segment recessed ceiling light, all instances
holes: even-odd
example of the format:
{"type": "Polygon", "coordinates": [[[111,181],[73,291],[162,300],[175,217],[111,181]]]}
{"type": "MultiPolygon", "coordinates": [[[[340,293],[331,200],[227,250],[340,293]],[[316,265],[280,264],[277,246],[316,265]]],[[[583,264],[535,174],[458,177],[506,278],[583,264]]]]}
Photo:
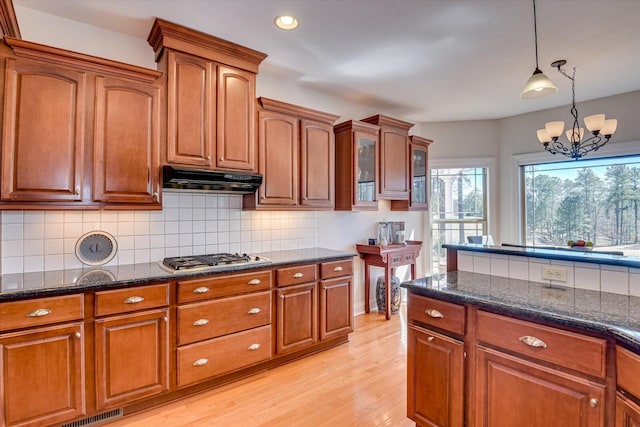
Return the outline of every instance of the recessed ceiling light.
{"type": "Polygon", "coordinates": [[[297,28],[298,24],[298,20],[294,17],[289,15],[282,15],[277,17],[276,16],[275,22],[274,20],[276,26],[282,29],[287,30],[291,30],[297,28]]]}

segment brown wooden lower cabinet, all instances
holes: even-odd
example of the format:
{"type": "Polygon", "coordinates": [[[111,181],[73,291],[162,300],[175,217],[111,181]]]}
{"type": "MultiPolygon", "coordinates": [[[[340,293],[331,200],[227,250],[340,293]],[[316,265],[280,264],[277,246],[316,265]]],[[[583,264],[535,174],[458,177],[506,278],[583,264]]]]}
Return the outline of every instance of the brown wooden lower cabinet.
{"type": "Polygon", "coordinates": [[[276,354],[283,354],[292,352],[314,344],[318,341],[318,323],[317,282],[312,282],[304,284],[286,287],[276,290],[277,329],[276,354]]]}
{"type": "Polygon", "coordinates": [[[419,425],[426,426],[463,426],[464,408],[464,345],[461,341],[409,324],[408,331],[408,337],[407,382],[409,390],[416,391],[409,394],[407,404],[407,415],[419,425]]]}
{"type": "Polygon", "coordinates": [[[353,305],[351,296],[352,294],[352,276],[328,280],[324,280],[320,282],[320,339],[323,340],[347,334],[353,331],[353,305]]]}
{"type": "Polygon", "coordinates": [[[634,402],[618,393],[616,400],[616,427],[640,427],[640,406],[634,402]]]}
{"type": "Polygon", "coordinates": [[[109,317],[95,320],[96,388],[96,405],[99,410],[109,409],[140,398],[153,396],[168,390],[168,309],[164,308],[130,314],[109,317]]]}
{"type": "Polygon", "coordinates": [[[477,426],[506,427],[520,426],[535,427],[561,426],[592,427],[605,425],[605,386],[580,377],[575,376],[490,349],[478,348],[476,352],[476,400],[475,405],[477,426]]]}
{"type": "Polygon", "coordinates": [[[24,427],[50,425],[67,421],[85,414],[84,374],[84,332],[82,323],[74,323],[0,335],[0,360],[2,368],[0,387],[0,397],[2,397],[2,410],[0,410],[0,425],[4,427],[17,426],[24,427]]]}

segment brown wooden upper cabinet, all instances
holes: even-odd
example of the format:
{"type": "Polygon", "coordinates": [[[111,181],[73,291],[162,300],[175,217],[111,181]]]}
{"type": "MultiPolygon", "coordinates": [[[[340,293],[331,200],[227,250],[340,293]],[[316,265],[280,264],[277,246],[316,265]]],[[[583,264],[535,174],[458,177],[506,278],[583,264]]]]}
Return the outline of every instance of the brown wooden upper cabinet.
{"type": "Polygon", "coordinates": [[[5,101],[2,107],[2,164],[0,209],[63,209],[73,207],[97,208],[102,207],[160,209],[158,166],[161,88],[156,83],[160,72],[7,37],[0,57],[3,68],[5,101]]]}
{"type": "Polygon", "coordinates": [[[410,145],[409,166],[410,188],[410,196],[408,200],[391,200],[391,210],[428,210],[429,206],[428,193],[429,182],[428,167],[428,147],[434,141],[415,135],[409,136],[410,145]]]}
{"type": "Polygon", "coordinates": [[[266,54],[157,18],[147,39],[155,52],[159,70],[163,71],[167,90],[166,117],[166,150],[163,150],[162,162],[171,164],[218,170],[256,171],[255,106],[255,82],[259,64],[266,58],[266,54]]]}
{"type": "Polygon", "coordinates": [[[414,124],[389,117],[381,115],[375,115],[361,120],[364,122],[380,126],[379,137],[380,144],[379,148],[380,164],[379,196],[381,199],[402,200],[408,200],[410,191],[409,174],[409,144],[408,131],[414,124]]]}
{"type": "Polygon", "coordinates": [[[258,172],[263,175],[263,183],[256,194],[245,195],[243,199],[243,208],[261,210],[294,209],[321,210],[334,208],[334,196],[335,162],[334,158],[335,142],[332,125],[339,116],[262,97],[258,99],[258,172]]]}
{"type": "Polygon", "coordinates": [[[379,165],[378,134],[381,127],[364,122],[351,120],[334,126],[336,142],[336,195],[335,210],[378,210],[378,195],[377,188],[379,165]]]}

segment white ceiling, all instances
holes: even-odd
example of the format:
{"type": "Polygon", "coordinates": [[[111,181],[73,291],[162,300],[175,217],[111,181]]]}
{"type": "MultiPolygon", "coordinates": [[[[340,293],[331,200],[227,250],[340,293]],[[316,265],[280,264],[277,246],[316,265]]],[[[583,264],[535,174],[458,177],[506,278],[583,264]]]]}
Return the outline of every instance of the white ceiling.
{"type": "Polygon", "coordinates": [[[382,109],[390,114],[412,121],[436,121],[494,119],[569,104],[571,99],[570,82],[549,65],[554,60],[567,59],[567,72],[576,67],[576,97],[578,102],[640,89],[640,0],[537,0],[540,67],[559,88],[558,94],[535,100],[521,100],[519,94],[535,66],[532,0],[13,0],[17,5],[145,39],[156,16],[269,54],[260,67],[260,74],[292,81],[307,88],[382,109]],[[298,29],[286,32],[273,25],[275,16],[283,13],[294,14],[301,23],[298,29]]]}

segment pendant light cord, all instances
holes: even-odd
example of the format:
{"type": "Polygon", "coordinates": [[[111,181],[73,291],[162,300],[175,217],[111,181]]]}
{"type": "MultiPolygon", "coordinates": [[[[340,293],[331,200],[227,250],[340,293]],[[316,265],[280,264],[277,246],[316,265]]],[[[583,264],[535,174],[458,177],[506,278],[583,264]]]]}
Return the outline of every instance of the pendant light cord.
{"type": "Polygon", "coordinates": [[[536,9],[535,0],[533,0],[534,21],[534,27],[535,47],[536,66],[536,70],[540,69],[539,68],[538,61],[538,49],[537,32],[537,28],[536,9]]]}

